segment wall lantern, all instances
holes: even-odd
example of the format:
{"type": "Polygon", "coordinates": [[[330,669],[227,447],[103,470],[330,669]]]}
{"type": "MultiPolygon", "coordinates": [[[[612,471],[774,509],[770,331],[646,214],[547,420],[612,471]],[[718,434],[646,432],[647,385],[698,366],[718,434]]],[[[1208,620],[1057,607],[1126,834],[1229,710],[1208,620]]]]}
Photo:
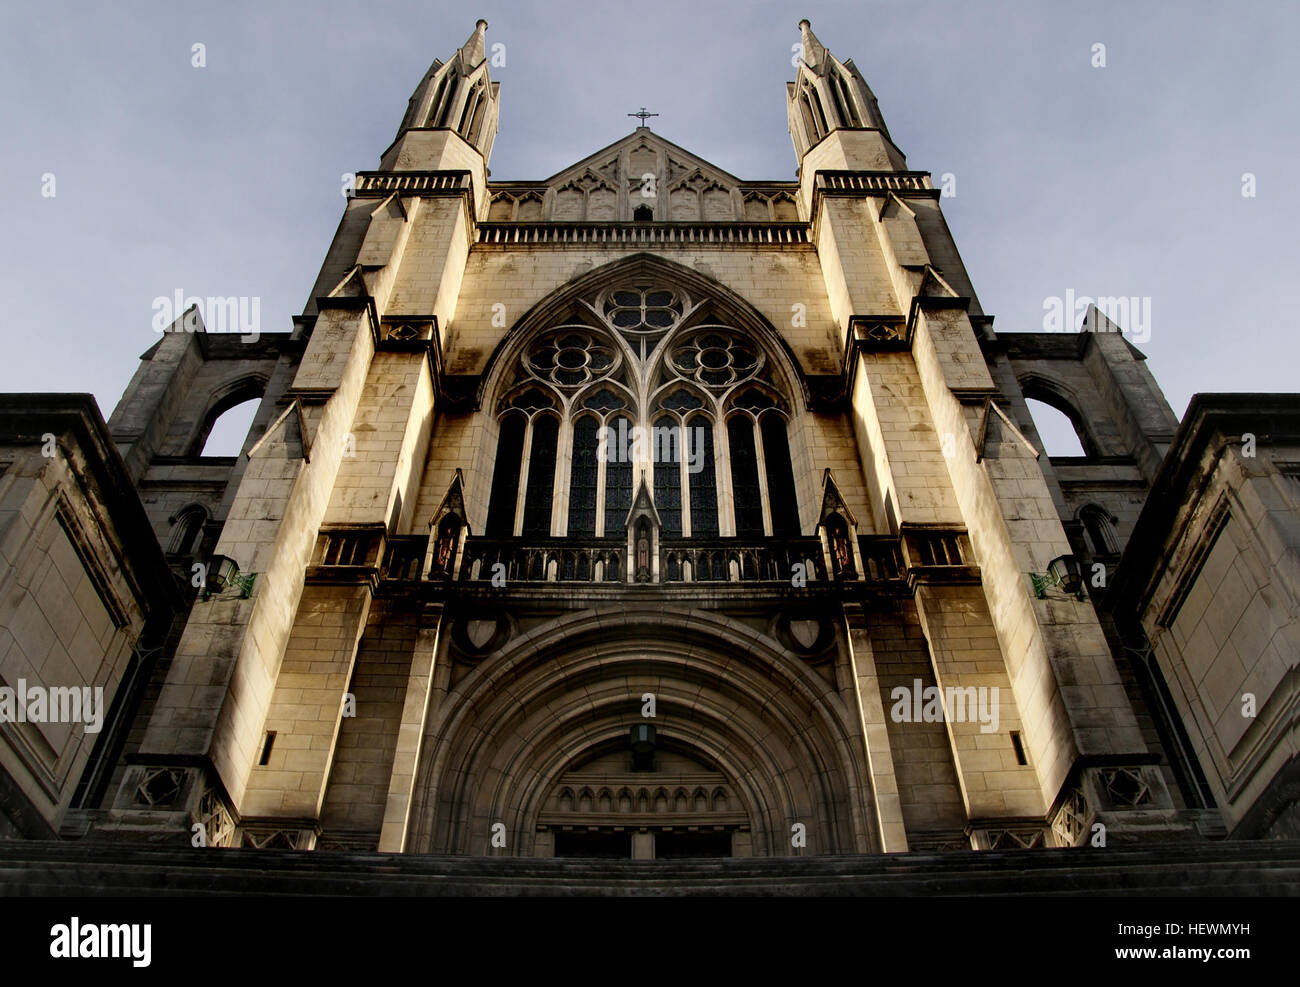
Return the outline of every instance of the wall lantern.
{"type": "Polygon", "coordinates": [[[1076,556],[1066,554],[1053,559],[1049,564],[1047,573],[1029,573],[1038,599],[1045,599],[1045,592],[1048,586],[1058,586],[1065,592],[1083,599],[1083,579],[1080,565],[1076,556]]]}
{"type": "Polygon", "coordinates": [[[219,594],[229,587],[236,587],[240,589],[242,598],[247,599],[250,595],[257,573],[241,574],[237,563],[231,558],[223,555],[213,554],[208,564],[208,574],[205,580],[204,595],[205,600],[214,594],[219,594]]]}

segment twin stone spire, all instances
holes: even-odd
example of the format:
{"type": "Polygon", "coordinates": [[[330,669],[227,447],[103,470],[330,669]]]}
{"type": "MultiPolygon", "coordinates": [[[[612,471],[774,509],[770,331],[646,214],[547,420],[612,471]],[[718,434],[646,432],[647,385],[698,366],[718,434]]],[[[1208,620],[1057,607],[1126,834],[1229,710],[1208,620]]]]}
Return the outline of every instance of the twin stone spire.
{"type": "MultiPolygon", "coordinates": [[[[800,20],[800,57],[795,81],[787,84],[787,103],[790,133],[799,159],[835,130],[879,130],[888,143],[888,132],[873,94],[851,59],[842,62],[829,52],[813,32],[809,19],[800,20]]],[[[487,159],[497,128],[499,85],[490,79],[486,40],[487,20],[479,19],[467,41],[444,63],[435,61],[413,94],[398,135],[414,129],[452,129],[487,159]]]]}

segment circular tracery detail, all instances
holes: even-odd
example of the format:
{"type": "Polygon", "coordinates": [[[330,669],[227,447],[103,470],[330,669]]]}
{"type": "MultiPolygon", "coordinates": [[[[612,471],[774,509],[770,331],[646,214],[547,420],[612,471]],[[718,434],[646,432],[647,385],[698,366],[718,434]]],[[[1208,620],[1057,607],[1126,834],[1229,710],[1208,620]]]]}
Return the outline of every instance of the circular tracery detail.
{"type": "Polygon", "coordinates": [[[538,377],[562,388],[576,388],[609,376],[617,366],[619,356],[611,345],[585,328],[565,328],[546,334],[536,341],[525,357],[524,362],[527,369],[538,377]]]}
{"type": "Polygon", "coordinates": [[[683,296],[673,289],[650,285],[628,285],[606,293],[599,306],[608,323],[624,336],[640,357],[643,361],[661,337],[679,325],[688,306],[683,296]]]}
{"type": "Polygon", "coordinates": [[[680,342],[672,350],[668,363],[677,374],[714,389],[724,389],[754,376],[760,368],[761,360],[756,350],[737,335],[714,328],[710,328],[696,333],[680,342]]]}
{"type": "Polygon", "coordinates": [[[681,317],[684,305],[675,292],[667,289],[644,287],[629,287],[612,291],[606,298],[603,311],[612,324],[621,331],[633,333],[661,333],[673,328],[681,317]]]}

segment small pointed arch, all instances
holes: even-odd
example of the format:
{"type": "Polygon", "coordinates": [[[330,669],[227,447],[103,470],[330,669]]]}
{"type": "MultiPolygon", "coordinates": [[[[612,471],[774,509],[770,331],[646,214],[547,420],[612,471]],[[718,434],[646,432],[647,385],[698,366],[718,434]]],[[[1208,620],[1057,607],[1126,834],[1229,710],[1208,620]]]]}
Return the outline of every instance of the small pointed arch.
{"type": "Polygon", "coordinates": [[[675,378],[666,381],[655,387],[651,394],[650,409],[654,412],[664,411],[681,416],[687,416],[702,410],[713,413],[717,413],[717,399],[705,389],[693,382],[675,378]]]}
{"type": "Polygon", "coordinates": [[[1098,503],[1089,503],[1079,509],[1076,516],[1086,535],[1089,549],[1095,556],[1115,556],[1121,553],[1121,544],[1116,526],[1118,519],[1098,503]]]}
{"type": "MultiPolygon", "coordinates": [[[[857,554],[855,548],[857,533],[857,520],[844,501],[829,468],[824,471],[823,484],[823,496],[817,524],[817,531],[823,543],[823,550],[829,560],[830,571],[838,578],[853,578],[857,571],[857,554]]],[[[884,578],[889,573],[872,573],[877,577],[884,578]]]]}
{"type": "Polygon", "coordinates": [[[578,409],[590,410],[603,418],[620,413],[635,413],[637,403],[635,395],[630,387],[623,381],[611,378],[607,378],[591,383],[573,397],[573,405],[576,414],[578,409]]]}
{"type": "Polygon", "coordinates": [[[728,395],[726,404],[728,415],[733,411],[744,411],[758,419],[771,411],[788,419],[788,405],[780,391],[762,380],[751,380],[738,387],[728,395]]]}
{"type": "Polygon", "coordinates": [[[172,526],[166,550],[169,555],[186,556],[195,554],[201,542],[203,528],[209,517],[209,511],[200,504],[192,503],[177,511],[169,520],[172,526]]]}
{"type": "MultiPolygon", "coordinates": [[[[1027,403],[1034,402],[1053,410],[1063,416],[1077,439],[1082,454],[1087,457],[1097,457],[1105,455],[1080,410],[1081,402],[1075,393],[1063,384],[1040,373],[1027,373],[1019,376],[1020,387],[1027,403]]],[[[1035,417],[1034,424],[1050,457],[1075,454],[1069,443],[1069,436],[1063,423],[1057,424],[1050,411],[1045,415],[1035,417]]],[[[1030,410],[1032,415],[1036,409],[1031,405],[1030,410]]]]}
{"type": "Polygon", "coordinates": [[[799,220],[798,206],[795,197],[787,193],[781,192],[771,197],[771,203],[772,219],[779,222],[795,222],[799,220]]]}
{"type": "Polygon", "coordinates": [[[467,512],[464,499],[462,470],[457,468],[448,490],[430,522],[430,530],[432,542],[432,556],[430,564],[430,576],[451,575],[454,571],[464,539],[470,532],[467,512]]]}
{"type": "Polygon", "coordinates": [[[498,403],[496,411],[499,418],[512,411],[522,412],[528,418],[542,410],[556,409],[562,407],[563,397],[547,384],[530,379],[524,379],[504,393],[498,403]]]}

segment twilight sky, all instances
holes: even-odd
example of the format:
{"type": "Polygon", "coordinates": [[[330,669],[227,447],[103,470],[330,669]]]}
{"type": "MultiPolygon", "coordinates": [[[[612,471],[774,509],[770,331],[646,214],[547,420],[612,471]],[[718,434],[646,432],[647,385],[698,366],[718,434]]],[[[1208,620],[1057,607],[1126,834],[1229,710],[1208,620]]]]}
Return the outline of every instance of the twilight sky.
{"type": "Polygon", "coordinates": [[[1195,391],[1294,391],[1300,346],[1283,310],[1296,261],[1300,5],[1272,2],[1015,2],[658,0],[654,3],[485,2],[135,2],[118,4],[47,0],[9,7],[0,39],[0,218],[0,284],[5,302],[0,390],[92,392],[107,418],[145,350],[155,342],[153,301],[174,294],[260,297],[262,330],[285,331],[304,303],[341,213],[340,175],[377,166],[427,65],[463,44],[479,15],[489,20],[488,44],[505,44],[507,65],[491,70],[501,85],[503,111],[491,167],[495,179],[544,178],[632,130],[628,112],[647,105],[655,131],[744,179],[794,179],[795,163],[786,124],[783,88],[800,17],[809,17],[822,44],[863,71],[911,168],[956,176],[956,193],[943,207],[985,310],[1001,331],[1042,329],[1045,299],[1073,294],[1150,298],[1150,321],[1139,344],[1178,415],[1195,391]],[[194,44],[205,45],[206,67],[191,66],[194,44]],[[1105,44],[1105,68],[1093,68],[1095,44],[1105,44]],[[1254,175],[1255,197],[1241,194],[1246,173],[1254,175]]]}

